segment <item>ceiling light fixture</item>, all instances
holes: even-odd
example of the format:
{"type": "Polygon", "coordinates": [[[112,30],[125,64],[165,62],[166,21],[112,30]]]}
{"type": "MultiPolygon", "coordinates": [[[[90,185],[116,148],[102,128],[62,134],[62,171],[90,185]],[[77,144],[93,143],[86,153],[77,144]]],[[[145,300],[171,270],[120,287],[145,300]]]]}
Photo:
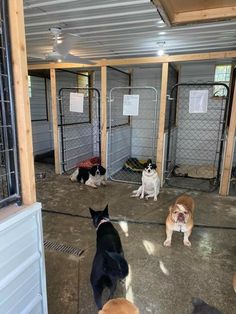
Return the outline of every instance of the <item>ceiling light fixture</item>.
{"type": "Polygon", "coordinates": [[[158,48],[157,52],[158,56],[163,56],[165,53],[165,42],[159,42],[158,44],[157,42],[158,48]]]}

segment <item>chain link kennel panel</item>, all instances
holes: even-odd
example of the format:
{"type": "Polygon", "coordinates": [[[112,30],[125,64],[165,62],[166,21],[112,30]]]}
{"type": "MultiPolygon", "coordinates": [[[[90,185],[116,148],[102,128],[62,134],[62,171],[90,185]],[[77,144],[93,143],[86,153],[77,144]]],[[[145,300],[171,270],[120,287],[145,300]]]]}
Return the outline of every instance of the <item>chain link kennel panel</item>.
{"type": "Polygon", "coordinates": [[[8,32],[9,27],[7,17],[8,16],[7,9],[7,1],[1,1],[0,4],[0,207],[6,206],[13,202],[20,200],[20,187],[18,171],[17,143],[14,99],[12,87],[13,86],[12,79],[11,59],[10,52],[10,38],[8,32]]]}
{"type": "Polygon", "coordinates": [[[100,157],[100,94],[98,90],[94,88],[61,88],[59,92],[59,111],[60,115],[59,117],[61,158],[62,170],[65,172],[76,167],[80,162],[95,157],[100,157]],[[76,99],[79,95],[83,94],[83,98],[82,103],[76,99]],[[75,99],[71,99],[75,96],[75,99]]]}
{"type": "Polygon", "coordinates": [[[158,99],[157,90],[153,87],[146,86],[144,87],[115,87],[110,90],[109,97],[109,130],[108,134],[109,138],[108,145],[108,171],[110,179],[116,181],[134,183],[140,183],[142,174],[143,164],[150,158],[154,163],[156,159],[157,117],[157,109],[158,99]],[[131,106],[131,110],[137,111],[128,115],[127,106],[131,106]],[[134,96],[138,102],[134,105],[134,99],[126,96],[134,96]],[[129,100],[132,102],[127,104],[127,99],[129,100]]]}
{"type": "Polygon", "coordinates": [[[172,89],[169,101],[170,103],[169,121],[171,121],[174,112],[175,92],[178,88],[178,99],[176,115],[176,128],[171,128],[171,124],[169,124],[167,145],[166,164],[166,181],[168,185],[185,188],[207,191],[212,191],[219,185],[223,147],[225,136],[225,128],[227,119],[228,97],[228,86],[222,83],[181,83],[175,85],[172,89]],[[215,96],[216,88],[226,88],[227,92],[227,97],[219,97],[215,96]]]}

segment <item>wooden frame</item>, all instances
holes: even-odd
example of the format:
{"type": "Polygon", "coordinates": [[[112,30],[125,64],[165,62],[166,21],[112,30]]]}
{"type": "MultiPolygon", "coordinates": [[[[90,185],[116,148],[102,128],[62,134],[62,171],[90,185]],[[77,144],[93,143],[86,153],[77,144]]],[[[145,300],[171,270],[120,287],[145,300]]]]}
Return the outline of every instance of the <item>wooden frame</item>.
{"type": "Polygon", "coordinates": [[[102,166],[106,168],[107,164],[107,158],[106,160],[107,152],[107,68],[106,66],[102,66],[101,71],[101,162],[102,166]]]}
{"type": "Polygon", "coordinates": [[[163,171],[164,145],[164,141],[165,121],[165,117],[167,98],[167,93],[168,75],[169,63],[163,63],[162,68],[161,92],[160,103],[159,122],[159,126],[158,133],[156,159],[158,175],[160,176],[161,182],[161,187],[163,184],[163,171]]]}
{"type": "Polygon", "coordinates": [[[69,68],[86,68],[108,66],[126,66],[142,64],[151,64],[176,62],[180,62],[199,61],[210,60],[229,59],[236,58],[236,51],[232,51],[212,52],[206,53],[186,54],[169,56],[155,57],[145,57],[120,59],[102,60],[94,65],[87,65],[72,63],[56,63],[34,64],[28,65],[29,70],[49,69],[54,68],[54,69],[69,68]]]}
{"type": "Polygon", "coordinates": [[[20,168],[21,189],[22,201],[24,205],[30,205],[36,201],[35,181],[34,164],[33,154],[32,131],[31,122],[30,105],[28,93],[28,75],[26,53],[25,31],[24,22],[23,0],[12,0],[8,2],[9,15],[10,33],[11,45],[12,61],[13,73],[14,89],[16,112],[18,139],[19,164],[20,168]]]}
{"type": "Polygon", "coordinates": [[[59,143],[58,124],[58,119],[57,106],[56,87],[56,73],[55,69],[50,69],[50,74],[51,94],[52,117],[53,127],[53,132],[54,152],[55,172],[56,174],[60,174],[61,170],[60,166],[59,149],[59,143]]]}
{"type": "Polygon", "coordinates": [[[232,108],[229,127],[227,138],[225,146],[225,153],[223,161],[222,172],[220,188],[219,193],[220,195],[224,196],[228,195],[229,191],[230,182],[232,167],[235,140],[236,124],[236,82],[235,82],[233,99],[232,108]]]}

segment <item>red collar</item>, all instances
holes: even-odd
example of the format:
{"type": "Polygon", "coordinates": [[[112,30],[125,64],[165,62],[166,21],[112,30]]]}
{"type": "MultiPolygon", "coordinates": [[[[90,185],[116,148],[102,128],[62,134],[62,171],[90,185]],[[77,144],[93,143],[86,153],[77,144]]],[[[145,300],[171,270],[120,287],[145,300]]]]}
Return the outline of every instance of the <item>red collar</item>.
{"type": "Polygon", "coordinates": [[[98,230],[99,226],[104,223],[107,222],[109,222],[109,218],[103,218],[99,223],[97,227],[96,226],[96,230],[98,230]]]}

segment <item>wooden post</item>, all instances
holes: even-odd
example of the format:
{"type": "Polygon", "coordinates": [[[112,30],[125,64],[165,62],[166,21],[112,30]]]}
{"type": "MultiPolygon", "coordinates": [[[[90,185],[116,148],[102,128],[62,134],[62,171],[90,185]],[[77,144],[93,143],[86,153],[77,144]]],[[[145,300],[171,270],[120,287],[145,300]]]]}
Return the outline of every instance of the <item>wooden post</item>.
{"type": "Polygon", "coordinates": [[[227,196],[229,192],[230,181],[231,175],[232,165],[234,150],[235,137],[236,125],[236,83],[235,81],[234,89],[234,93],[232,107],[230,119],[230,123],[229,127],[228,132],[225,149],[225,153],[223,162],[221,180],[219,194],[223,196],[227,196]]]}
{"type": "Polygon", "coordinates": [[[163,183],[163,165],[164,145],[164,137],[165,119],[166,107],[167,93],[168,75],[168,71],[169,63],[163,63],[162,68],[161,92],[160,104],[159,121],[159,126],[157,140],[157,149],[156,158],[157,168],[158,174],[161,180],[161,186],[163,183]]]}
{"type": "Polygon", "coordinates": [[[21,190],[23,204],[30,205],[36,201],[35,183],[34,162],[33,155],[32,132],[30,106],[28,91],[28,75],[26,51],[25,34],[23,4],[23,0],[13,0],[8,1],[9,19],[10,28],[11,50],[12,57],[13,77],[16,112],[17,129],[18,137],[19,164],[20,168],[21,190]]]}
{"type": "Polygon", "coordinates": [[[50,69],[50,74],[51,94],[51,99],[52,113],[53,131],[54,151],[55,172],[56,174],[60,174],[61,171],[60,166],[59,149],[58,122],[57,104],[56,89],[56,76],[55,69],[50,69]]]}
{"type": "Polygon", "coordinates": [[[107,68],[106,66],[102,66],[101,69],[101,160],[102,166],[106,168],[107,167],[106,162],[106,158],[107,154],[106,150],[107,146],[107,68]]]}

